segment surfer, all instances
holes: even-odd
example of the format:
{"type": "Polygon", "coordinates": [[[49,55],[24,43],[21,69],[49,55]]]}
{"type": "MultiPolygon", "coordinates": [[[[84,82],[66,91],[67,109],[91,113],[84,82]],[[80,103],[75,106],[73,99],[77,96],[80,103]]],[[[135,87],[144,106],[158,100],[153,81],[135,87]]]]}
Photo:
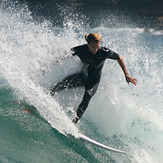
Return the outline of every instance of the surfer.
{"type": "Polygon", "coordinates": [[[62,81],[60,82],[51,89],[51,95],[54,95],[54,93],[62,90],[66,88],[72,88],[80,86],[84,86],[85,88],[85,92],[82,100],[76,111],[76,116],[73,120],[73,123],[77,123],[82,116],[88,106],[89,103],[94,94],[96,93],[100,80],[103,66],[106,59],[110,59],[117,60],[124,73],[126,80],[129,85],[130,82],[135,85],[137,84],[137,80],[129,75],[129,74],[125,65],[124,61],[120,55],[107,48],[103,47],[100,46],[101,40],[101,35],[97,33],[90,33],[89,35],[85,35],[85,39],[87,43],[87,44],[82,45],[75,47],[71,49],[72,53],[73,56],[77,56],[79,57],[83,64],[83,68],[81,72],[79,73],[74,74],[67,77],[62,81]]]}

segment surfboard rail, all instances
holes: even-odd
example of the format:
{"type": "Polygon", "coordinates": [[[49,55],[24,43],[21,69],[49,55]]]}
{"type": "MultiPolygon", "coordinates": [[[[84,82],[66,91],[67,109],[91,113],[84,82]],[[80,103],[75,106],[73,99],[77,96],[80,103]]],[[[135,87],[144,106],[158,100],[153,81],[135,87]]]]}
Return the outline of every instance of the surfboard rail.
{"type": "Polygon", "coordinates": [[[86,141],[97,146],[105,149],[111,151],[124,154],[129,154],[127,152],[120,150],[107,146],[92,139],[80,133],[79,134],[79,139],[86,141]]]}

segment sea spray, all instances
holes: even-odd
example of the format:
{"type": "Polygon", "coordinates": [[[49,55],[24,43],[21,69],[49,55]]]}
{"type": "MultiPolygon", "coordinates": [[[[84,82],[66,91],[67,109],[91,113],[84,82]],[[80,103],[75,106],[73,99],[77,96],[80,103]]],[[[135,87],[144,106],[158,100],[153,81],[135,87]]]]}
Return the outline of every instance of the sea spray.
{"type": "MultiPolygon", "coordinates": [[[[45,88],[41,87],[39,79],[46,74],[49,70],[50,65],[55,62],[55,58],[60,58],[60,50],[57,51],[61,45],[60,46],[58,42],[59,36],[55,36],[53,32],[47,28],[47,31],[44,24],[39,26],[35,25],[34,23],[29,21],[28,24],[23,17],[23,22],[19,19],[20,17],[17,18],[18,13],[12,11],[12,15],[8,16],[8,12],[5,16],[6,11],[3,11],[3,17],[4,21],[0,23],[2,27],[1,34],[1,38],[0,42],[1,46],[1,59],[0,63],[1,67],[1,72],[11,87],[15,89],[19,96],[20,100],[24,99],[31,105],[35,106],[38,110],[42,117],[43,117],[55,128],[62,133],[71,134],[77,136],[78,131],[77,127],[73,125],[71,121],[65,113],[61,106],[56,102],[54,98],[50,97],[45,88]]],[[[23,12],[23,16],[25,17],[27,13],[23,12]]],[[[65,39],[67,37],[65,33],[65,39]]],[[[64,47],[61,48],[64,50],[64,47]]],[[[61,75],[61,79],[63,78],[61,75]]],[[[62,73],[62,71],[59,72],[62,73]]]]}
{"type": "MultiPolygon", "coordinates": [[[[69,157],[75,158],[74,151],[78,151],[79,156],[77,162],[83,159],[86,163],[85,157],[90,162],[95,158],[99,161],[108,162],[162,162],[162,151],[163,126],[162,97],[163,93],[162,86],[163,81],[162,66],[162,36],[145,33],[143,29],[122,28],[118,29],[112,29],[107,27],[91,28],[78,28],[75,30],[72,19],[67,17],[66,23],[63,28],[53,27],[49,22],[45,20],[41,23],[34,20],[33,19],[27,6],[16,10],[12,5],[9,9],[5,10],[1,9],[0,14],[2,18],[0,21],[1,30],[0,31],[0,73],[14,90],[19,100],[25,99],[29,105],[35,106],[42,117],[52,125],[56,129],[64,134],[71,134],[77,136],[78,130],[71,122],[65,112],[64,98],[60,97],[62,102],[58,103],[58,99],[49,95],[49,91],[52,86],[65,77],[70,74],[80,70],[81,64],[77,58],[72,58],[69,51],[71,47],[85,43],[84,35],[93,32],[101,33],[103,39],[102,46],[105,46],[120,54],[124,59],[130,75],[134,77],[138,80],[137,86],[127,84],[123,73],[116,61],[108,60],[105,63],[99,88],[96,94],[92,99],[88,108],[79,123],[80,131],[93,138],[107,145],[123,150],[132,152],[133,157],[117,155],[118,154],[103,151],[88,145],[81,147],[79,143],[76,148],[73,147],[75,140],[69,145],[72,147],[62,151],[62,143],[58,145],[60,148],[55,150],[60,152],[56,157],[62,159],[61,155],[65,156],[65,161],[69,157]],[[90,154],[86,157],[85,153],[81,153],[80,150],[90,154]]],[[[80,97],[76,96],[74,101],[70,104],[71,110],[75,110],[82,97],[83,89],[79,90],[80,97]],[[76,106],[72,104],[78,102],[76,106]]],[[[75,89],[60,93],[58,95],[68,96],[73,97],[77,90],[75,89]]],[[[63,143],[67,144],[67,138],[63,143]]],[[[54,152],[52,148],[49,152],[54,152]]],[[[18,156],[15,160],[20,160],[18,156]]]]}

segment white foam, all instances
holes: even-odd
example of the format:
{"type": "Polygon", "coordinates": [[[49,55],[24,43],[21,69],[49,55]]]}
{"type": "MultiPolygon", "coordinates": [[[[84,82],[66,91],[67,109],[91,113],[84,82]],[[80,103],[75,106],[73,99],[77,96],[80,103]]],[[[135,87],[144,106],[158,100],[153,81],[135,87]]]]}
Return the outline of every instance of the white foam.
{"type": "MultiPolygon", "coordinates": [[[[132,85],[127,85],[122,71],[119,67],[116,61],[107,61],[103,70],[102,79],[97,93],[93,98],[84,116],[97,127],[99,132],[109,138],[116,135],[120,142],[129,150],[133,151],[134,155],[133,162],[157,162],[157,160],[162,160],[162,136],[163,126],[162,97],[163,93],[162,88],[163,77],[162,70],[162,65],[160,51],[154,51],[151,47],[146,44],[146,39],[141,38],[144,32],[140,29],[119,29],[98,28],[94,29],[81,29],[81,34],[90,32],[97,32],[101,33],[103,37],[103,41],[102,45],[106,46],[119,53],[123,56],[126,64],[131,75],[139,81],[136,87],[132,85]],[[142,157],[139,156],[140,152],[142,157]]],[[[63,106],[59,104],[56,98],[53,98],[47,93],[49,88],[66,76],[80,70],[80,60],[71,58],[67,60],[61,59],[66,56],[70,56],[69,49],[84,42],[84,38],[77,37],[78,33],[71,29],[72,23],[69,22],[70,29],[59,29],[52,28],[49,22],[45,22],[41,24],[34,22],[31,17],[27,8],[25,13],[23,10],[10,13],[9,11],[0,10],[0,28],[1,26],[0,35],[0,72],[8,82],[16,91],[19,98],[25,98],[29,104],[34,105],[45,119],[55,128],[63,134],[67,134],[78,135],[78,129],[71,121],[64,111],[63,106]],[[68,51],[65,56],[64,51],[68,51]],[[19,15],[23,14],[23,18],[19,15]]],[[[116,156],[115,160],[120,158],[116,156]]]]}
{"type": "MultiPolygon", "coordinates": [[[[64,55],[63,51],[68,50],[72,42],[69,41],[70,45],[68,45],[67,41],[70,34],[73,39],[73,31],[69,32],[65,32],[63,37],[57,36],[46,26],[46,22],[40,25],[36,25],[31,21],[21,20],[17,17],[18,13],[12,13],[12,15],[4,11],[0,11],[0,15],[3,15],[3,21],[0,22],[1,29],[0,34],[2,36],[0,39],[0,53],[1,57],[0,64],[1,72],[10,85],[12,87],[16,90],[17,94],[20,99],[24,99],[32,105],[36,107],[42,116],[55,128],[62,133],[67,134],[71,134],[77,137],[78,129],[72,122],[63,109],[47,92],[46,88],[53,85],[51,84],[55,81],[60,80],[69,73],[68,68],[71,74],[75,69],[80,69],[80,66],[76,66],[75,61],[70,59],[69,63],[69,67],[63,67],[63,61],[59,61],[61,62],[56,65],[61,68],[55,71],[55,63],[58,59],[63,57],[64,55]],[[50,77],[48,77],[48,73],[52,73],[50,77]],[[56,72],[56,75],[53,73],[56,72]],[[52,70],[51,68],[54,66],[52,70]],[[49,84],[47,84],[49,80],[49,84]]],[[[27,13],[23,13],[27,20],[28,15],[27,13]]],[[[71,55],[68,52],[67,55],[71,55]]]]}

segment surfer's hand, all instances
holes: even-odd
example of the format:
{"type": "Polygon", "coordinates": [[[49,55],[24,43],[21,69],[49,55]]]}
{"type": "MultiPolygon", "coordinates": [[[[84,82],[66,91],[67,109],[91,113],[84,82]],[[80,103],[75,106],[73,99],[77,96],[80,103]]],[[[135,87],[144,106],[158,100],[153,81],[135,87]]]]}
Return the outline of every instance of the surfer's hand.
{"type": "Polygon", "coordinates": [[[126,80],[129,85],[130,82],[134,84],[136,87],[137,82],[138,81],[134,78],[128,75],[127,74],[126,79],[126,80]]]}

